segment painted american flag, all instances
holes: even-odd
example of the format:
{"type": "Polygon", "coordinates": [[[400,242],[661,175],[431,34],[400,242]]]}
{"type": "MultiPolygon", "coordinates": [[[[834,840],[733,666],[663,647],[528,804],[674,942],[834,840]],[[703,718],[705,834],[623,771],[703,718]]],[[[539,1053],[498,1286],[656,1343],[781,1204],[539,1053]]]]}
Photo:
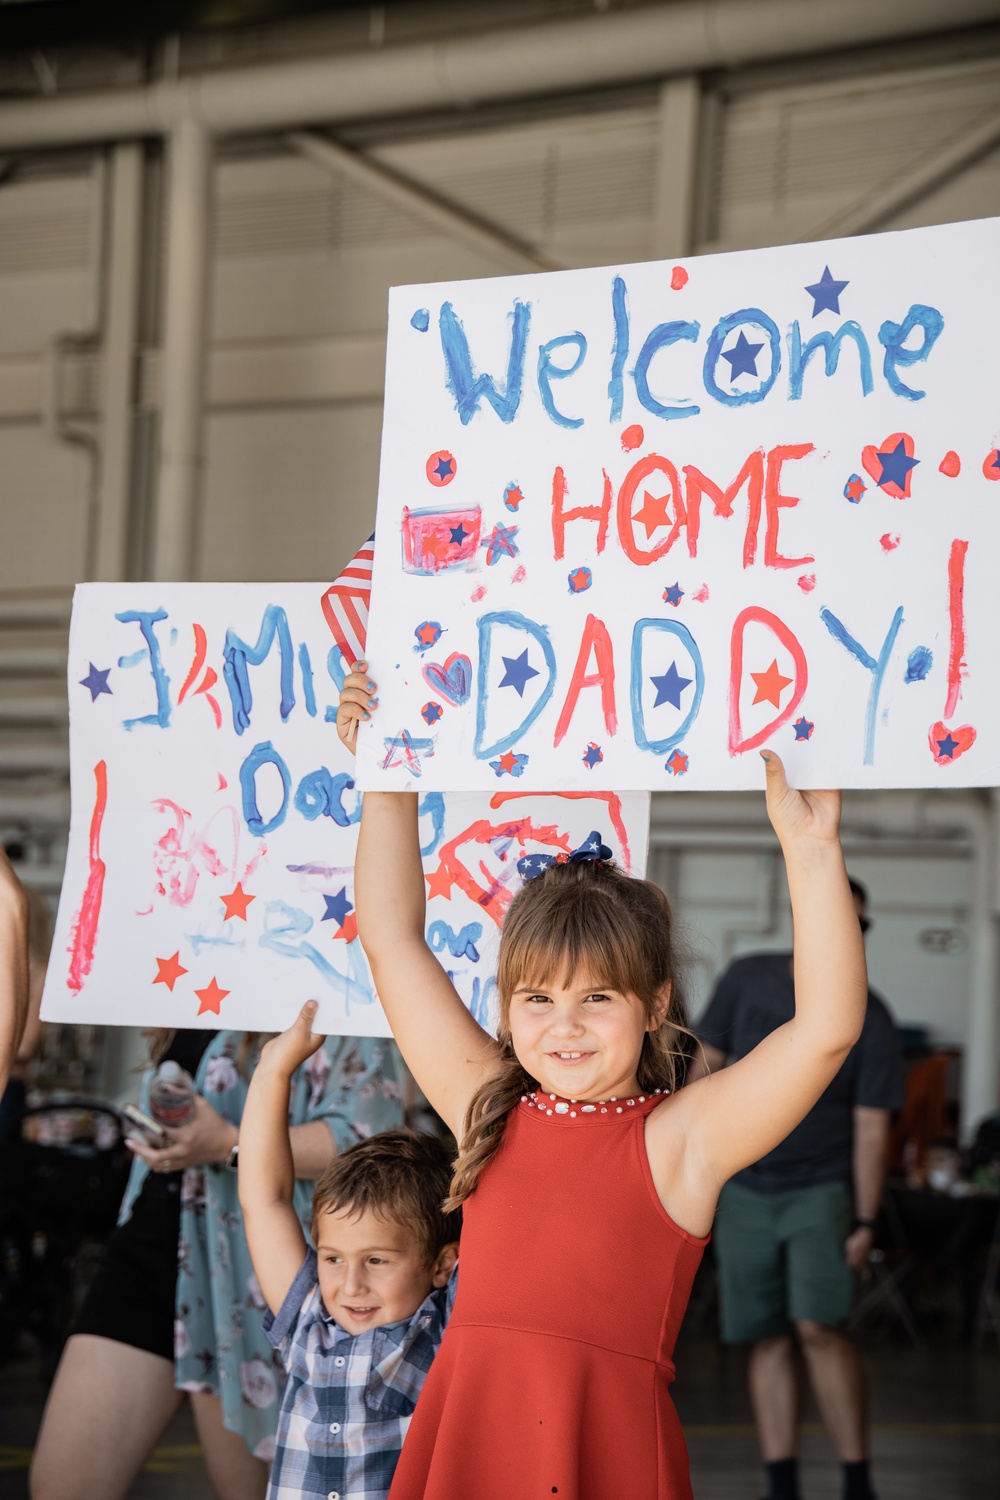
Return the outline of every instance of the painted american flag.
{"type": "Polygon", "coordinates": [[[324,616],[348,668],[365,654],[374,550],[374,533],[360,548],[330,587],[323,594],[321,602],[324,616]]]}

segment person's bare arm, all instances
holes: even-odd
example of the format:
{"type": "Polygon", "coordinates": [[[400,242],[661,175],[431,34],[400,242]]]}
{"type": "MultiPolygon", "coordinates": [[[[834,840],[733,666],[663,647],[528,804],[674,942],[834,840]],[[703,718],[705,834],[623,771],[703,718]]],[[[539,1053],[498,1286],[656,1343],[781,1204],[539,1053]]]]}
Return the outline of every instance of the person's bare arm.
{"type": "Polygon", "coordinates": [[[18,1053],[28,1014],[28,905],[26,896],[4,850],[0,845],[0,1095],[5,1090],[13,1063],[18,1053]]]}
{"type": "Polygon", "coordinates": [[[699,1042],[698,1046],[693,1053],[689,1063],[687,1079],[688,1084],[692,1083],[703,1077],[719,1072],[726,1064],[727,1054],[722,1050],[704,1042],[699,1042]]]}
{"type": "MultiPolygon", "coordinates": [[[[265,1046],[250,1082],[239,1133],[238,1181],[240,1201],[251,1259],[264,1297],[273,1314],[278,1313],[302,1263],[307,1246],[293,1202],[295,1181],[304,1163],[294,1162],[288,1120],[291,1079],[297,1067],[322,1045],[323,1037],[311,1035],[311,1023],[317,1007],[311,1000],[290,1028],[265,1046]]],[[[322,1130],[332,1148],[329,1133],[320,1121],[298,1129],[322,1130]]]]}
{"type": "Polygon", "coordinates": [[[861,1032],[867,998],[867,977],[862,939],[839,843],[840,793],[816,791],[797,792],[788,786],[779,758],[767,752],[767,806],[783,851],[793,916],[795,1017],[764,1038],[752,1052],[732,1065],[681,1090],[650,1118],[646,1136],[654,1178],[668,1211],[693,1233],[708,1232],[718,1191],[727,1179],[771,1150],[803,1119],[837,1072],[861,1032]],[[684,1149],[676,1150],[680,1131],[684,1149]]]}
{"type": "MultiPolygon", "coordinates": [[[[499,1049],[494,1041],[473,1019],[425,941],[425,887],[418,832],[418,800],[415,793],[365,792],[355,867],[355,901],[359,935],[374,976],[376,989],[404,1059],[432,1106],[461,1140],[468,1106],[476,1090],[497,1066],[499,1049]]],[[[359,718],[368,716],[372,695],[366,670],[355,670],[346,679],[337,714],[337,731],[347,747],[353,750],[359,718]]]]}
{"type": "MultiPolygon", "coordinates": [[[[878,1215],[883,1193],[887,1168],[891,1118],[888,1110],[857,1105],[853,1111],[853,1175],[855,1212],[858,1219],[874,1222],[878,1215]]],[[[874,1239],[873,1228],[860,1224],[849,1236],[844,1245],[845,1259],[858,1275],[866,1270],[874,1239]]]]}

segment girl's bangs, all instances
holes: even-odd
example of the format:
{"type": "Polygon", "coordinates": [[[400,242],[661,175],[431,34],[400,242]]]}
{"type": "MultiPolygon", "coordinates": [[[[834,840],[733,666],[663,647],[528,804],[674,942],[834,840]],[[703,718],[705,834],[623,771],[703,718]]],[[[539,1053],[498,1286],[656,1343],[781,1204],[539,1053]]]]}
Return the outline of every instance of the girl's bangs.
{"type": "Polygon", "coordinates": [[[504,931],[509,940],[502,948],[498,976],[501,994],[507,1002],[517,989],[530,986],[569,985],[581,977],[594,986],[644,998],[649,979],[634,940],[635,935],[623,929],[622,914],[616,903],[597,899],[562,904],[562,909],[532,912],[533,920],[517,924],[518,931],[504,931]]]}

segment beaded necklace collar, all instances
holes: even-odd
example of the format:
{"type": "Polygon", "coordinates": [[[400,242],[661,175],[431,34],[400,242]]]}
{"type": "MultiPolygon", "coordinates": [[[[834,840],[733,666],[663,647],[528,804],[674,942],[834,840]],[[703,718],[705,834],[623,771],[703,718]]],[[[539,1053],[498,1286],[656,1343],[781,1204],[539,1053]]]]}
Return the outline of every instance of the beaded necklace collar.
{"type": "Polygon", "coordinates": [[[658,1089],[623,1101],[614,1096],[609,1099],[583,1103],[573,1099],[564,1099],[553,1094],[541,1095],[535,1092],[521,1096],[521,1103],[538,1110],[547,1116],[555,1115],[571,1118],[599,1115],[621,1115],[637,1105],[641,1105],[654,1098],[663,1096],[665,1091],[658,1089]]]}

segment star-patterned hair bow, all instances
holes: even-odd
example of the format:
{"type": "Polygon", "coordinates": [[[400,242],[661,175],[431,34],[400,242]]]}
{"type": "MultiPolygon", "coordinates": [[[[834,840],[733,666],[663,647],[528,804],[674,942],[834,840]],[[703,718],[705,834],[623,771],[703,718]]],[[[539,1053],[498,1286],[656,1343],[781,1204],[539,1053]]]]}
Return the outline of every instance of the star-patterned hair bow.
{"type": "Polygon", "coordinates": [[[571,863],[595,861],[610,861],[613,857],[613,851],[603,843],[600,832],[594,829],[577,849],[568,854],[562,853],[555,855],[540,853],[529,854],[518,860],[517,867],[519,873],[526,882],[536,877],[553,865],[560,863],[571,863]]]}

